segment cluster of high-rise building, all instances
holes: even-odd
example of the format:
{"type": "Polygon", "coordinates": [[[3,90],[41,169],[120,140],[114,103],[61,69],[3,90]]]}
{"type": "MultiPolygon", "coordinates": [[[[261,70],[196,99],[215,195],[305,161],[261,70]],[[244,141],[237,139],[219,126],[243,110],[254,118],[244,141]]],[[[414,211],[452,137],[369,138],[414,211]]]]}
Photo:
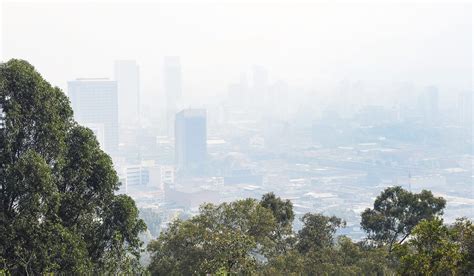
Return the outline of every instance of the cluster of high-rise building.
{"type": "Polygon", "coordinates": [[[155,180],[163,184],[163,179],[152,176],[164,174],[168,176],[167,183],[170,178],[170,165],[179,175],[192,176],[203,175],[206,170],[207,148],[207,115],[205,109],[183,108],[182,99],[182,76],[180,58],[176,56],[164,57],[163,70],[163,84],[166,106],[166,118],[163,123],[167,125],[164,139],[155,134],[149,135],[141,129],[140,94],[140,76],[139,67],[134,60],[119,60],[114,63],[114,79],[102,78],[81,78],[68,82],[68,93],[74,112],[74,117],[77,122],[93,131],[102,149],[112,156],[118,170],[124,177],[125,187],[146,186],[155,180]],[[158,160],[158,165],[143,165],[143,158],[148,158],[147,150],[159,152],[157,156],[150,155],[158,160]],[[131,132],[134,139],[127,140],[131,132]],[[146,149],[141,150],[140,144],[144,145],[146,149]]]}
{"type": "MultiPolygon", "coordinates": [[[[453,193],[446,184],[455,185],[459,191],[466,191],[466,183],[472,180],[472,132],[472,103],[472,91],[459,93],[454,104],[447,107],[438,88],[433,86],[416,89],[409,84],[401,84],[398,92],[405,95],[395,94],[398,100],[378,99],[369,91],[370,85],[359,82],[343,81],[333,89],[338,93],[334,102],[329,101],[322,105],[311,94],[302,94],[301,99],[291,94],[298,90],[281,80],[270,80],[267,70],[261,66],[254,66],[249,75],[242,74],[239,80],[229,86],[226,97],[219,103],[190,108],[186,103],[180,57],[166,57],[163,62],[162,74],[163,102],[161,109],[151,111],[160,114],[159,121],[153,121],[155,126],[143,123],[145,117],[140,110],[140,71],[136,62],[124,60],[115,62],[114,79],[77,79],[68,83],[68,91],[76,120],[93,131],[102,148],[112,156],[122,184],[121,189],[135,198],[140,206],[159,206],[165,217],[174,212],[188,215],[193,213],[200,203],[226,201],[247,197],[259,197],[263,193],[273,191],[286,198],[292,198],[298,213],[313,211],[334,213],[347,219],[351,234],[357,233],[360,212],[351,210],[352,206],[363,208],[383,186],[401,185],[409,189],[434,188],[462,202],[466,201],[462,193],[453,193]],[[446,116],[449,107],[456,112],[446,116]],[[353,190],[359,191],[354,198],[353,190]]],[[[467,209],[463,205],[447,211],[465,213],[467,209]]],[[[170,220],[164,218],[163,225],[170,220]]],[[[2,122],[0,108],[0,128],[2,122]]]]}

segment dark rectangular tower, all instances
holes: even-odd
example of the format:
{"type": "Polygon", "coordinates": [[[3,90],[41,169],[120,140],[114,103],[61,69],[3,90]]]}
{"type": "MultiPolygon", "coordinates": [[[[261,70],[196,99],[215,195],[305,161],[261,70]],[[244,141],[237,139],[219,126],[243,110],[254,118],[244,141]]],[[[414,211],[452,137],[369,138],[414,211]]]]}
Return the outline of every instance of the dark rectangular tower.
{"type": "Polygon", "coordinates": [[[178,172],[183,174],[194,175],[199,175],[204,173],[207,156],[207,141],[206,110],[202,109],[186,109],[176,114],[175,123],[175,159],[178,172]]]}

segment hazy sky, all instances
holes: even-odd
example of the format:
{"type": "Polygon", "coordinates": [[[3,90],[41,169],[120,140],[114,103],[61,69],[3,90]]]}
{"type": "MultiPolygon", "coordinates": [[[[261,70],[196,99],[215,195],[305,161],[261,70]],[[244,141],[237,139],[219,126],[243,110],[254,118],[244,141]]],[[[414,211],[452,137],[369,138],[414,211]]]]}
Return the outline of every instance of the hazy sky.
{"type": "Polygon", "coordinates": [[[225,92],[228,83],[239,79],[239,75],[255,64],[266,66],[272,79],[283,79],[294,85],[318,85],[318,81],[348,79],[369,81],[412,81],[421,85],[437,84],[442,90],[454,89],[470,89],[472,78],[472,10],[471,4],[361,4],[294,3],[290,0],[277,4],[263,3],[210,3],[195,1],[191,3],[68,3],[22,3],[4,2],[2,8],[2,22],[1,43],[4,61],[14,57],[27,59],[53,84],[65,89],[67,81],[80,77],[112,77],[113,61],[117,59],[136,59],[140,66],[144,99],[161,90],[162,58],[167,55],[179,55],[182,61],[185,93],[206,94],[225,92]]]}

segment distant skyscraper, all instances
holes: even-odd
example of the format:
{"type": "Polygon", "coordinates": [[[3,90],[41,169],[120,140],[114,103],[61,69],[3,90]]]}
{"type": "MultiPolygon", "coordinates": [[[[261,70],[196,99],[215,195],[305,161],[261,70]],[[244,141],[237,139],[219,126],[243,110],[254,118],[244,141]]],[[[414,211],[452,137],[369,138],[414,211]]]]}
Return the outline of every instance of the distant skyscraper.
{"type": "Polygon", "coordinates": [[[474,92],[472,91],[468,91],[466,92],[460,93],[458,97],[458,113],[459,111],[458,119],[460,124],[472,128],[473,118],[473,96],[474,92]]]}
{"type": "Polygon", "coordinates": [[[228,87],[228,97],[230,106],[236,107],[236,106],[245,108],[247,106],[254,100],[253,97],[249,97],[249,89],[247,81],[247,77],[245,73],[242,73],[240,77],[240,81],[235,83],[230,84],[228,87]]]}
{"type": "Polygon", "coordinates": [[[203,173],[207,155],[207,141],[206,110],[202,109],[186,109],[176,114],[175,125],[175,159],[178,171],[187,174],[199,174],[203,173]]]}
{"type": "Polygon", "coordinates": [[[268,110],[271,117],[281,120],[286,120],[288,117],[288,98],[289,88],[287,83],[283,81],[279,80],[273,84],[269,87],[267,102],[268,110]]]}
{"type": "Polygon", "coordinates": [[[423,118],[424,123],[430,125],[437,124],[439,117],[439,95],[438,90],[435,86],[430,86],[425,88],[424,92],[420,95],[419,100],[419,107],[421,111],[423,118]]]}
{"type": "Polygon", "coordinates": [[[117,91],[117,83],[114,81],[103,79],[79,79],[68,82],[68,95],[71,101],[76,121],[84,126],[91,125],[103,127],[103,146],[106,152],[110,154],[116,153],[118,149],[118,114],[117,91]]]}
{"type": "Polygon", "coordinates": [[[252,95],[253,99],[253,104],[259,104],[263,103],[267,100],[268,94],[267,96],[268,82],[268,73],[266,69],[262,66],[257,65],[253,67],[252,78],[252,82],[254,95],[252,95]]]}
{"type": "Polygon", "coordinates": [[[268,73],[266,69],[263,66],[255,65],[253,68],[252,80],[254,88],[261,89],[266,89],[266,87],[268,83],[268,73]]]}
{"type": "Polygon", "coordinates": [[[139,123],[140,113],[139,79],[139,68],[135,61],[131,60],[121,60],[115,62],[114,73],[117,84],[118,97],[119,117],[119,124],[122,125],[135,126],[139,123]]]}
{"type": "Polygon", "coordinates": [[[428,106],[428,112],[430,119],[431,122],[435,123],[438,121],[439,107],[439,93],[437,88],[432,86],[427,88],[428,106]]]}
{"type": "Polygon", "coordinates": [[[167,56],[164,60],[164,67],[163,71],[164,77],[164,88],[166,100],[167,117],[168,125],[169,123],[168,132],[172,133],[174,117],[178,109],[178,104],[181,99],[182,95],[182,75],[180,59],[178,56],[167,56]]]}

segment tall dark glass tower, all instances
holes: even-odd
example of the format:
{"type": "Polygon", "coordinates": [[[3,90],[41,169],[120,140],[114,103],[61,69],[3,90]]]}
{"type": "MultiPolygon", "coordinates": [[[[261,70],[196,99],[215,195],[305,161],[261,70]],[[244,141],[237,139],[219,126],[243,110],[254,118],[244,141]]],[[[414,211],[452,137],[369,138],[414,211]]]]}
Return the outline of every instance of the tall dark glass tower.
{"type": "Polygon", "coordinates": [[[206,110],[202,109],[186,109],[176,114],[175,123],[175,158],[177,169],[180,174],[191,175],[202,175],[205,171],[205,165],[207,157],[207,141],[206,110]]]}

